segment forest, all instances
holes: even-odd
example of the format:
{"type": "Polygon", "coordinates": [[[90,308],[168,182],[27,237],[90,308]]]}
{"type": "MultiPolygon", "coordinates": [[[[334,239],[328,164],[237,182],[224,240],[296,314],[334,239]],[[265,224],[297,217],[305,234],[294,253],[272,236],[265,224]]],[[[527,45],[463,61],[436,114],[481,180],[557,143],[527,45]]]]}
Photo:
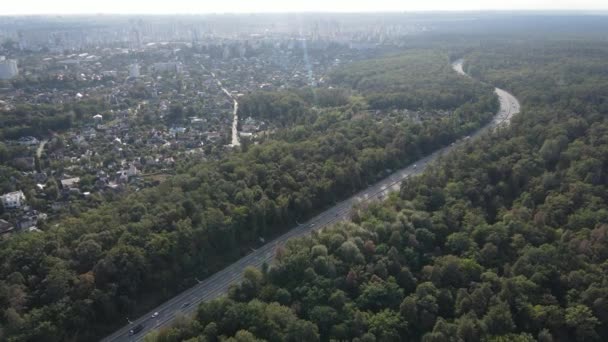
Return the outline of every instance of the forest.
{"type": "Polygon", "coordinates": [[[85,120],[91,121],[91,117],[85,118],[85,113],[98,113],[104,108],[103,104],[98,101],[91,100],[72,104],[21,104],[7,111],[3,111],[0,117],[0,139],[4,139],[15,140],[20,137],[25,136],[49,136],[54,132],[65,131],[72,127],[74,123],[80,123],[85,120]]]}
{"type": "MultiPolygon", "coordinates": [[[[127,316],[135,316],[195,283],[195,277],[204,278],[241,256],[258,243],[261,237],[268,238],[287,230],[299,219],[304,219],[365,187],[370,183],[467,134],[489,121],[498,106],[490,86],[481,86],[450,71],[447,55],[412,50],[393,62],[405,72],[410,68],[427,71],[410,72],[399,83],[401,88],[390,90],[394,95],[400,91],[406,96],[408,82],[436,84],[437,89],[419,94],[428,108],[450,109],[445,115],[413,120],[386,112],[371,111],[372,105],[354,87],[335,90],[344,96],[340,101],[329,101],[323,91],[295,90],[277,94],[254,94],[249,105],[250,115],[283,121],[283,128],[256,145],[244,145],[243,151],[232,153],[219,160],[178,167],[176,175],[156,187],[146,189],[53,223],[44,232],[18,235],[0,242],[0,297],[2,341],[89,341],[97,339],[123,324],[127,316]],[[446,79],[452,79],[458,86],[441,86],[446,79]],[[456,99],[447,108],[442,97],[456,99]],[[466,88],[466,96],[462,96],[461,88],[466,88]]],[[[381,69],[381,65],[370,59],[370,69],[381,69]]],[[[302,321],[302,330],[312,325],[302,321]]]]}
{"type": "MultiPolygon", "coordinates": [[[[329,75],[328,88],[312,89],[308,88],[275,92],[258,92],[245,97],[240,101],[241,115],[276,121],[283,125],[312,123],[314,118],[314,108],[338,107],[353,104],[353,97],[359,105],[358,109],[377,110],[407,109],[412,110],[456,110],[473,112],[481,108],[472,106],[480,100],[479,94],[490,91],[490,87],[470,79],[459,77],[451,68],[448,55],[437,49],[413,49],[406,53],[352,63],[337,69],[329,75]]],[[[485,97],[482,112],[493,105],[491,97],[485,97]]]]}
{"type": "Polygon", "coordinates": [[[465,55],[467,71],[481,79],[508,89],[522,101],[523,110],[509,126],[465,145],[440,160],[419,177],[407,181],[388,200],[357,207],[351,212],[351,220],[309,236],[291,241],[275,251],[275,263],[260,270],[247,269],[242,283],[232,288],[227,296],[201,305],[193,320],[184,318],[173,327],[148,336],[146,341],[322,341],[341,340],[364,341],[606,341],[608,337],[608,188],[608,78],[606,60],[608,45],[605,41],[553,39],[541,42],[519,39],[484,44],[483,49],[470,49],[465,55]]]}
{"type": "Polygon", "coordinates": [[[465,102],[472,101],[476,96],[477,91],[482,85],[478,82],[460,77],[452,71],[448,56],[439,50],[423,51],[414,51],[405,55],[397,55],[380,58],[370,61],[355,62],[334,72],[330,77],[333,84],[346,85],[361,92],[371,109],[405,108],[412,109],[452,109],[465,102]],[[432,70],[433,77],[429,77],[429,70],[432,70]]]}

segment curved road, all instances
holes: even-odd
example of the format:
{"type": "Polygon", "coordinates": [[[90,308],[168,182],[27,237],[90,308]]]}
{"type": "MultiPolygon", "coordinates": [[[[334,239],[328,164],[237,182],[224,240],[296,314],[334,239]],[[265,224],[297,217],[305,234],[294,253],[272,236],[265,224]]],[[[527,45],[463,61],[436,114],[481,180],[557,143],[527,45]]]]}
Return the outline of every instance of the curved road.
{"type": "MultiPolygon", "coordinates": [[[[520,113],[520,103],[513,95],[504,90],[499,88],[495,88],[495,92],[499,98],[500,104],[500,110],[494,117],[492,122],[478,131],[477,135],[488,129],[494,129],[499,127],[503,124],[508,125],[510,120],[514,114],[520,113]]],[[[464,59],[460,59],[452,62],[452,68],[459,74],[467,77],[471,77],[463,70],[464,59]]]]}
{"type": "MultiPolygon", "coordinates": [[[[212,300],[226,293],[230,285],[241,281],[244,269],[249,266],[260,267],[265,263],[269,263],[273,258],[276,247],[283,244],[289,239],[305,235],[341,220],[346,220],[353,205],[359,202],[386,197],[389,192],[399,189],[400,184],[404,179],[421,173],[429,163],[463,142],[459,141],[451,146],[443,148],[409,166],[394,173],[392,175],[332,207],[320,214],[271,241],[189,289],[169,300],[101,341],[106,342],[141,341],[146,334],[158,328],[169,326],[177,315],[182,314],[189,315],[194,313],[200,302],[212,300]],[[140,324],[143,325],[143,329],[135,335],[130,335],[129,330],[140,324]],[[157,311],[159,316],[151,317],[157,311]]],[[[496,128],[504,123],[508,125],[508,120],[520,110],[520,104],[514,96],[503,90],[496,87],[495,91],[500,101],[500,109],[491,122],[470,136],[470,139],[496,128]]],[[[452,64],[453,69],[459,73],[468,77],[462,70],[463,60],[458,60],[452,64]]]]}

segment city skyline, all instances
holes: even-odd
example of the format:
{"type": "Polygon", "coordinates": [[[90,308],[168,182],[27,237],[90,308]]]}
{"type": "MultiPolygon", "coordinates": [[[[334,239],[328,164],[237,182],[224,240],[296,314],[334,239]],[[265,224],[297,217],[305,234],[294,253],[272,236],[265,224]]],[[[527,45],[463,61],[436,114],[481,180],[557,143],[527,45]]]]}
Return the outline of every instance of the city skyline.
{"type": "Polygon", "coordinates": [[[24,1],[7,3],[0,10],[0,15],[55,15],[100,14],[196,14],[219,13],[270,13],[293,12],[339,12],[343,13],[356,12],[453,11],[498,11],[521,10],[567,10],[604,11],[608,10],[608,3],[597,0],[583,0],[579,1],[565,0],[536,0],[532,1],[516,0],[508,2],[471,0],[465,0],[457,2],[442,0],[431,0],[420,3],[415,3],[392,0],[364,1],[350,1],[340,0],[329,3],[321,0],[279,2],[272,0],[264,0],[253,2],[241,0],[228,0],[220,2],[200,4],[187,0],[177,0],[170,2],[143,3],[139,1],[128,2],[115,0],[109,0],[97,3],[89,3],[85,5],[81,2],[73,0],[58,0],[51,3],[38,0],[26,0],[24,1]]]}

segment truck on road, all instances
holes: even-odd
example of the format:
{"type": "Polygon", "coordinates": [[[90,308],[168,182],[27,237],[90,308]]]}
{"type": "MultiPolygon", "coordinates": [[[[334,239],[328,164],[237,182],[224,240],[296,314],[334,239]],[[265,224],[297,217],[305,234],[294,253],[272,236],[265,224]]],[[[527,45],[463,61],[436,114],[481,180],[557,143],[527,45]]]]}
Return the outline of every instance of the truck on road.
{"type": "Polygon", "coordinates": [[[129,331],[130,335],[134,335],[142,331],[144,327],[143,328],[143,324],[139,324],[129,331]]]}

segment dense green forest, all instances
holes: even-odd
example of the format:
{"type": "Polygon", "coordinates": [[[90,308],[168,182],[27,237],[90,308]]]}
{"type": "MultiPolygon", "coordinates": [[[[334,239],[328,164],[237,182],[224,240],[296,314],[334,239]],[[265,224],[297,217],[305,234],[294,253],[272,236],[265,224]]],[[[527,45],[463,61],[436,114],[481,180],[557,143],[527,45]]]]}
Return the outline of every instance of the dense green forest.
{"type": "Polygon", "coordinates": [[[405,56],[399,55],[354,63],[333,72],[330,76],[331,82],[340,85],[346,85],[361,92],[372,109],[402,108],[417,109],[451,109],[459,106],[464,102],[471,101],[476,98],[477,90],[482,85],[472,80],[464,79],[453,72],[447,56],[439,51],[423,51],[411,52],[405,56]],[[433,77],[429,77],[429,70],[432,70],[433,77]]]}
{"type": "MultiPolygon", "coordinates": [[[[262,96],[260,101],[287,102],[283,108],[274,103],[252,115],[284,121],[285,127],[259,144],[248,146],[222,159],[177,169],[176,176],[156,187],[134,193],[125,198],[53,224],[45,232],[19,235],[0,243],[0,298],[2,339],[10,341],[91,341],[124,323],[124,316],[138,313],[194,283],[194,277],[206,277],[242,255],[262,237],[269,237],[287,229],[297,220],[311,215],[397,169],[479,127],[490,119],[498,104],[490,87],[476,85],[468,79],[455,77],[449,70],[447,57],[427,58],[429,53],[411,52],[419,61],[414,67],[422,71],[401,79],[401,84],[433,83],[439,79],[453,79],[457,84],[420,95],[429,109],[443,96],[461,99],[451,103],[449,114],[413,120],[395,114],[368,112],[369,104],[353,89],[344,89],[343,101],[316,103],[326,95],[297,90],[262,96]],[[467,88],[467,96],[461,97],[459,88],[467,88]]],[[[400,60],[408,66],[412,59],[407,52],[400,60]]],[[[381,69],[380,63],[369,61],[376,68],[381,69]]],[[[437,102],[438,108],[446,108],[445,104],[437,102]]]]}
{"type": "Polygon", "coordinates": [[[440,160],[421,176],[403,183],[400,193],[385,200],[354,209],[350,221],[307,237],[294,240],[276,251],[276,263],[269,268],[248,270],[241,285],[233,287],[227,297],[200,305],[196,317],[147,338],[151,341],[318,341],[341,340],[366,341],[606,341],[608,337],[608,216],[607,204],[608,144],[608,44],[598,41],[498,41],[466,54],[467,68],[475,76],[509,89],[522,101],[524,111],[514,119],[511,126],[466,145],[440,160]]]}
{"type": "Polygon", "coordinates": [[[85,119],[91,121],[90,113],[99,113],[104,107],[101,101],[93,100],[69,104],[21,104],[10,110],[1,112],[0,119],[0,139],[16,139],[23,136],[47,136],[54,132],[65,131],[72,127],[74,123],[81,122],[85,119]],[[84,117],[88,114],[90,117],[84,117]]]}
{"type": "Polygon", "coordinates": [[[487,92],[491,89],[473,80],[460,77],[451,69],[447,54],[435,50],[415,49],[403,54],[352,63],[337,69],[329,75],[330,88],[304,89],[276,92],[261,92],[246,96],[240,102],[240,115],[269,120],[273,120],[285,125],[313,123],[316,118],[314,108],[339,107],[355,103],[360,105],[354,109],[382,110],[397,109],[422,110],[456,110],[455,120],[460,115],[469,115],[482,114],[492,107],[493,97],[489,96],[480,99],[480,94],[487,92]]]}

